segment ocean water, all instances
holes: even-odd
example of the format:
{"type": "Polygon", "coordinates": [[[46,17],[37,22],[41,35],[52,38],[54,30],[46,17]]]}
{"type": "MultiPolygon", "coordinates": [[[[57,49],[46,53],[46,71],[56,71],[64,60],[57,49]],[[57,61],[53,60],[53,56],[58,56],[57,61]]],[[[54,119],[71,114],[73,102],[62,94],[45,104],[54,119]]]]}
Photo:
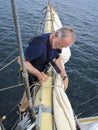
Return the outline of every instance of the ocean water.
{"type": "MultiPolygon", "coordinates": [[[[98,7],[97,0],[92,1],[86,0],[65,0],[56,0],[58,1],[51,0],[50,2],[53,4],[58,13],[60,18],[63,25],[68,25],[72,27],[75,31],[77,36],[76,42],[71,48],[72,55],[69,62],[64,66],[67,72],[69,77],[69,86],[66,92],[71,102],[73,109],[78,117],[86,117],[96,115],[98,115],[98,7]]],[[[0,0],[0,68],[4,66],[19,55],[14,25],[11,4],[11,0],[0,0]]],[[[35,31],[35,26],[37,26],[41,20],[42,14],[41,10],[47,5],[47,0],[22,0],[24,1],[16,0],[18,10],[20,26],[23,45],[24,49],[27,45],[30,38],[34,35],[35,31]]],[[[12,126],[17,118],[17,105],[21,98],[23,91],[23,87],[21,86],[16,88],[11,89],[0,92],[0,118],[4,115],[7,117],[4,123],[7,129],[10,130],[12,126]]],[[[10,65],[6,68],[2,70],[0,69],[0,89],[15,85],[21,83],[17,74],[19,69],[18,65],[16,60],[14,63],[10,65]]]]}

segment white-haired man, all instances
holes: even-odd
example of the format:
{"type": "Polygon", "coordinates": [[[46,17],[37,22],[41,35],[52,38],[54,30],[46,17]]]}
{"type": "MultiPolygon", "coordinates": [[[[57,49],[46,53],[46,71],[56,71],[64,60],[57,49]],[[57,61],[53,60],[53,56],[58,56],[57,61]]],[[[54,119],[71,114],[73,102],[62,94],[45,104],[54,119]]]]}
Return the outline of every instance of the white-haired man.
{"type": "MultiPolygon", "coordinates": [[[[75,34],[72,28],[68,27],[63,27],[54,32],[55,33],[50,33],[44,34],[34,38],[29,42],[29,46],[27,48],[24,53],[25,59],[25,61],[26,69],[29,75],[29,82],[31,86],[34,82],[35,82],[39,80],[41,82],[45,82],[49,79],[48,78],[44,73],[43,75],[43,71],[48,60],[54,61],[59,68],[61,72],[62,73],[60,73],[64,83],[64,90],[65,88],[65,91],[68,86],[68,77],[63,64],[62,62],[61,51],[62,53],[62,48],[70,47],[75,41],[75,34]]],[[[19,65],[21,65],[20,58],[19,56],[18,61],[19,65]]],[[[21,107],[23,108],[22,105],[21,107]]]]}

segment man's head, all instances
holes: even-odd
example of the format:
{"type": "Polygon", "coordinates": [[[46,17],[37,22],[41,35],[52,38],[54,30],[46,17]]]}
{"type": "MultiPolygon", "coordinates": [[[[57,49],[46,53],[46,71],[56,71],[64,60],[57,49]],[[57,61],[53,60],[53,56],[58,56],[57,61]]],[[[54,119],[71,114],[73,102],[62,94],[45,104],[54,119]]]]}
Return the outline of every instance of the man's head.
{"type": "Polygon", "coordinates": [[[52,47],[55,48],[61,48],[59,49],[70,46],[74,43],[76,38],[75,33],[73,29],[69,27],[63,27],[59,29],[54,33],[54,35],[52,39],[52,47]]]}

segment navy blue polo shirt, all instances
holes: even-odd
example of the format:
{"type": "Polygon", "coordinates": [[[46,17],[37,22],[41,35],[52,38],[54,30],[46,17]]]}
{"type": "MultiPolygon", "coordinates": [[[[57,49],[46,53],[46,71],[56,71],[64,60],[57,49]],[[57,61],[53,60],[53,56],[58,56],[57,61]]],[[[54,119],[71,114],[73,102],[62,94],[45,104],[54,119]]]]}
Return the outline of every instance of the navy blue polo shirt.
{"type": "Polygon", "coordinates": [[[40,71],[43,71],[44,70],[46,61],[50,60],[54,60],[52,59],[56,58],[57,52],[58,54],[58,49],[55,49],[51,48],[49,39],[50,37],[50,33],[46,33],[48,34],[44,34],[34,38],[29,42],[29,46],[27,48],[24,53],[25,57],[25,59],[31,63],[34,67],[40,71]]]}

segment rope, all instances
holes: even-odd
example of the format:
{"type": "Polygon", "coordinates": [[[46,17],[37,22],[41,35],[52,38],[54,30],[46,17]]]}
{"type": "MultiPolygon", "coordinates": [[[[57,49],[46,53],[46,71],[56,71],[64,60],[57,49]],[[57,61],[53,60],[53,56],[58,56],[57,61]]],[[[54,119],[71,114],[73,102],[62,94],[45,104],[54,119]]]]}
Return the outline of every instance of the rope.
{"type": "Polygon", "coordinates": [[[35,86],[40,86],[40,83],[38,82],[39,83],[35,82],[29,87],[31,88],[35,86]]]}
{"type": "Polygon", "coordinates": [[[22,84],[17,84],[19,85],[14,85],[9,87],[3,88],[0,89],[0,92],[7,90],[18,87],[24,85],[22,84]]]}
{"type": "MultiPolygon", "coordinates": [[[[2,42],[4,46],[6,44],[5,48],[6,47],[15,45],[17,45],[16,42],[13,42],[13,45],[12,44],[8,44],[8,43],[9,42],[6,41],[2,42]]],[[[2,47],[1,43],[0,46],[1,47],[2,47]]]]}
{"type": "Polygon", "coordinates": [[[18,57],[17,57],[10,62],[0,69],[0,71],[1,71],[7,67],[15,61],[18,57]]]}
{"type": "Polygon", "coordinates": [[[10,33],[2,38],[1,40],[0,38],[0,42],[1,42],[5,39],[9,37],[13,32],[10,33]]]}
{"type": "Polygon", "coordinates": [[[12,53],[1,62],[0,65],[2,64],[10,58],[17,50],[16,48],[12,53]]]}
{"type": "MultiPolygon", "coordinates": [[[[9,34],[4,36],[4,37],[0,39],[0,43],[1,42],[5,39],[9,37],[10,35],[16,33],[14,32],[15,33],[11,32],[9,34]]],[[[21,28],[24,27],[25,22],[26,24],[25,20],[22,24],[21,28]]],[[[14,25],[13,26],[14,28],[14,25]]]]}
{"type": "Polygon", "coordinates": [[[38,83],[39,84],[34,84],[30,86],[31,89],[34,85],[36,87],[33,88],[36,88],[38,86],[40,86],[40,88],[62,88],[64,91],[64,88],[60,86],[54,86],[56,85],[48,86],[42,86],[42,85],[38,83]]]}
{"type": "MultiPolygon", "coordinates": [[[[17,108],[18,104],[18,102],[16,101],[14,106],[10,108],[11,109],[7,111],[7,113],[0,119],[4,118],[4,120],[6,120],[9,114],[17,108]]],[[[11,105],[10,104],[10,106],[11,106],[11,105]]]]}
{"type": "Polygon", "coordinates": [[[98,112],[92,115],[91,116],[91,117],[98,116],[98,112]]]}
{"type": "Polygon", "coordinates": [[[80,106],[84,105],[90,102],[96,98],[97,96],[98,98],[98,95],[97,95],[92,98],[82,103],[80,103],[82,104],[78,106],[80,106]]]}
{"type": "Polygon", "coordinates": [[[12,130],[14,130],[18,123],[19,123],[19,119],[17,119],[14,125],[11,129],[12,130]]]}

